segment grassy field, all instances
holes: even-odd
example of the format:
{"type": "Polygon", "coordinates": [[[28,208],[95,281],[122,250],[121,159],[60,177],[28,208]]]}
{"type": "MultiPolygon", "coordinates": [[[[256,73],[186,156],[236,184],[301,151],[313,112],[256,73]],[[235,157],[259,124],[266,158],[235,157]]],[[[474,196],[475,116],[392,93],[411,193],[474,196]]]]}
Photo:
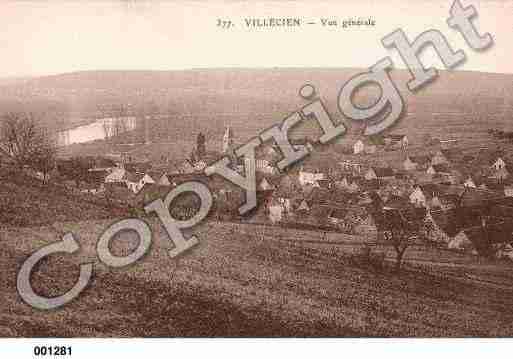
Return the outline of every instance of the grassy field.
{"type": "MultiPolygon", "coordinates": [[[[147,256],[132,266],[124,269],[110,269],[99,263],[94,249],[97,237],[110,222],[104,221],[58,223],[44,227],[5,228],[0,233],[3,249],[0,253],[1,293],[0,336],[151,336],[445,336],[509,336],[513,335],[512,290],[463,281],[406,268],[401,275],[393,275],[386,269],[378,272],[354,266],[349,254],[360,246],[353,237],[332,234],[328,241],[349,244],[345,246],[320,244],[312,232],[263,228],[246,224],[206,223],[196,229],[201,244],[178,259],[169,259],[167,252],[171,245],[158,225],[154,225],[153,245],[147,256]],[[33,251],[71,229],[76,234],[81,246],[80,253],[69,257],[51,256],[39,266],[32,278],[36,291],[46,295],[57,295],[70,286],[78,275],[78,263],[95,261],[95,275],[89,287],[74,301],[61,309],[46,312],[35,310],[22,302],[15,289],[16,273],[24,259],[33,251]]],[[[113,241],[112,250],[117,255],[130,252],[138,242],[126,232],[113,241]]],[[[512,267],[497,264],[493,267],[507,274],[512,267]]],[[[407,260],[413,260],[421,249],[417,248],[407,254],[407,260]]],[[[478,272],[480,267],[469,262],[461,261],[478,272]]]]}
{"type": "Polygon", "coordinates": [[[0,226],[6,225],[17,226],[31,226],[66,221],[77,221],[89,219],[105,219],[117,216],[124,216],[128,213],[126,209],[115,206],[108,206],[106,202],[92,196],[82,195],[71,195],[64,187],[53,184],[44,185],[39,181],[18,172],[14,172],[3,167],[0,171],[0,226]]]}

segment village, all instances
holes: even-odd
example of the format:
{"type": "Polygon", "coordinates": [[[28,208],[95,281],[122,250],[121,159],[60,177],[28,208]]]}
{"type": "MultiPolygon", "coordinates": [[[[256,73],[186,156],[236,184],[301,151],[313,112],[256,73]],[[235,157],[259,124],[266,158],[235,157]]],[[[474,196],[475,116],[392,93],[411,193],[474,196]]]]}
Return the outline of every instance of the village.
{"type": "MultiPolygon", "coordinates": [[[[482,148],[461,150],[456,140],[429,140],[424,151],[414,150],[406,134],[388,134],[378,138],[358,138],[349,146],[344,147],[339,161],[320,161],[308,159],[280,173],[275,165],[281,157],[278,145],[268,145],[257,154],[256,166],[258,207],[248,215],[240,216],[236,210],[244,198],[241,189],[220,177],[207,177],[202,171],[224,155],[229,155],[237,171],[244,171],[243,166],[234,155],[234,138],[232,128],[226,127],[220,151],[206,151],[206,137],[200,132],[189,158],[176,162],[163,154],[157,162],[123,153],[116,158],[60,159],[57,163],[58,181],[70,191],[132,208],[137,213],[143,213],[144,205],[155,199],[163,197],[174,187],[191,180],[201,181],[209,187],[215,199],[215,205],[210,215],[218,221],[239,221],[338,232],[380,240],[390,224],[383,217],[383,213],[419,213],[414,220],[422,223],[425,233],[416,239],[430,242],[442,247],[471,254],[513,259],[513,249],[510,245],[513,222],[513,178],[510,173],[512,166],[505,150],[482,148]]],[[[187,218],[194,214],[198,204],[195,197],[191,196],[173,206],[172,215],[176,218],[187,218]]],[[[303,138],[290,141],[295,146],[307,146],[311,151],[313,142],[303,138]]]]}

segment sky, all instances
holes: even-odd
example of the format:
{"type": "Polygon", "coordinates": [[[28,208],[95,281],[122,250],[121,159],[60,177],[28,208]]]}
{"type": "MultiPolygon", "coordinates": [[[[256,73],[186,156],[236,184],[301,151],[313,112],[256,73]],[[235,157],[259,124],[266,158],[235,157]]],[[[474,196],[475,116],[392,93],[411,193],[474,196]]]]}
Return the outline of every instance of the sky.
{"type": "MultiPolygon", "coordinates": [[[[243,67],[369,67],[385,56],[391,56],[397,69],[405,67],[397,53],[381,46],[380,38],[401,27],[410,39],[429,29],[438,29],[446,36],[453,48],[465,50],[467,61],[457,70],[465,70],[504,73],[513,73],[513,43],[511,39],[513,27],[513,1],[493,1],[461,0],[463,6],[474,5],[480,15],[474,21],[480,33],[488,32],[494,37],[494,46],[484,52],[474,52],[468,47],[459,33],[446,25],[452,0],[382,1],[361,0],[339,1],[151,1],[146,0],[104,1],[0,1],[0,77],[47,75],[84,70],[122,70],[126,69],[159,70],[175,70],[197,68],[243,67]],[[319,25],[296,28],[259,29],[245,28],[243,18],[298,17],[319,22],[319,18],[375,18],[376,26],[372,28],[336,29],[324,28],[319,25]],[[217,18],[234,20],[235,28],[224,30],[216,26],[217,18]]],[[[444,68],[433,51],[428,48],[422,57],[427,65],[444,68]]]]}

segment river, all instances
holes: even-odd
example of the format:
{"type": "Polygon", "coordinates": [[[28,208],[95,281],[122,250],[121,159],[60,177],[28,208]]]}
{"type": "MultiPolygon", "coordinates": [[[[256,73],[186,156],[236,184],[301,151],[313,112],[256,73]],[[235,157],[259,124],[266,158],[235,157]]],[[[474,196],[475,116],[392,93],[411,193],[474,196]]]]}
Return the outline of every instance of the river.
{"type": "Polygon", "coordinates": [[[87,124],[64,130],[58,132],[58,146],[67,146],[72,144],[81,143],[97,140],[101,140],[106,138],[106,133],[110,137],[116,127],[119,130],[115,131],[119,133],[135,130],[136,126],[136,118],[132,116],[128,116],[115,119],[111,118],[105,118],[97,119],[93,122],[87,124]]]}

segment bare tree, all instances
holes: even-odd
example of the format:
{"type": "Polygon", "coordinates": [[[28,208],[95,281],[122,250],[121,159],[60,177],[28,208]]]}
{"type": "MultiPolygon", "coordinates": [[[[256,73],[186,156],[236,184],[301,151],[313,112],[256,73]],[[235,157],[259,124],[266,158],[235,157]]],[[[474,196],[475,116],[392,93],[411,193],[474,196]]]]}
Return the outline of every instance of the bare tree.
{"type": "Polygon", "coordinates": [[[425,209],[421,208],[409,208],[404,210],[398,209],[388,209],[382,211],[381,228],[385,241],[391,244],[396,253],[395,271],[400,271],[404,255],[407,249],[416,239],[421,237],[426,232],[424,228],[425,224],[424,220],[425,216],[425,209]]]}
{"type": "Polygon", "coordinates": [[[44,170],[44,176],[46,177],[53,167],[55,162],[56,146],[55,142],[51,137],[48,132],[38,126],[35,118],[32,114],[18,113],[9,113],[3,116],[0,131],[0,155],[4,156],[11,160],[20,171],[25,165],[37,170],[44,170]]]}
{"type": "Polygon", "coordinates": [[[40,130],[39,139],[39,145],[36,147],[28,164],[30,167],[42,173],[42,177],[43,183],[47,183],[49,179],[49,175],[56,167],[56,162],[57,148],[55,139],[45,130],[40,130]]]}

